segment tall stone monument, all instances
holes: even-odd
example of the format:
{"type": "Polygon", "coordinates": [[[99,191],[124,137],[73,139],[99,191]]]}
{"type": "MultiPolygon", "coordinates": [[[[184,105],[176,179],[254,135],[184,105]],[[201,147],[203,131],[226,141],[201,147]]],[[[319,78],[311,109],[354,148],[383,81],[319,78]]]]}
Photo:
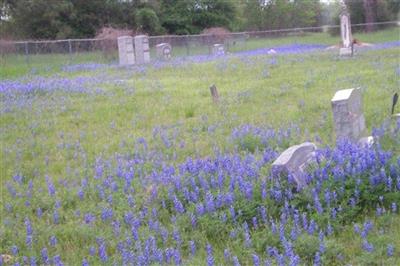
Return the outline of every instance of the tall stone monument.
{"type": "Polygon", "coordinates": [[[119,61],[119,65],[121,66],[125,66],[134,65],[135,63],[135,58],[133,44],[133,38],[130,36],[120,36],[122,37],[118,37],[118,43],[119,61]]]}
{"type": "Polygon", "coordinates": [[[144,35],[139,35],[134,37],[135,50],[136,62],[138,64],[142,64],[149,63],[150,61],[150,56],[149,41],[148,36],[144,35]]]}
{"type": "Polygon", "coordinates": [[[348,89],[337,91],[331,101],[332,105],[334,125],[336,136],[337,139],[346,138],[364,145],[373,145],[373,138],[370,136],[365,138],[366,134],[365,118],[364,116],[362,106],[362,102],[361,89],[357,88],[355,89],[348,89]]]}
{"type": "Polygon", "coordinates": [[[338,53],[342,56],[352,56],[353,54],[353,42],[351,30],[350,14],[348,13],[347,9],[343,9],[343,10],[340,16],[340,27],[342,43],[342,47],[340,49],[340,53],[338,53]]]}

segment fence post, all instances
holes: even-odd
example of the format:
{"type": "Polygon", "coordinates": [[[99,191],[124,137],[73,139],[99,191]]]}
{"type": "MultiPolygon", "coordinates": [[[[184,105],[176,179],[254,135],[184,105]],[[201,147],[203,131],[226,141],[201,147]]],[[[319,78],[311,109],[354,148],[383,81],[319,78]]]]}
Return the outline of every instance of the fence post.
{"type": "Polygon", "coordinates": [[[185,43],[187,54],[188,57],[190,54],[190,52],[188,40],[188,35],[186,35],[185,38],[185,43]]]}
{"type": "Polygon", "coordinates": [[[68,39],[68,46],[70,58],[70,64],[72,64],[72,48],[71,41],[72,40],[68,39]]]}
{"type": "Polygon", "coordinates": [[[24,43],[25,47],[25,51],[26,61],[28,65],[29,63],[29,51],[28,42],[26,42],[24,43]]]}

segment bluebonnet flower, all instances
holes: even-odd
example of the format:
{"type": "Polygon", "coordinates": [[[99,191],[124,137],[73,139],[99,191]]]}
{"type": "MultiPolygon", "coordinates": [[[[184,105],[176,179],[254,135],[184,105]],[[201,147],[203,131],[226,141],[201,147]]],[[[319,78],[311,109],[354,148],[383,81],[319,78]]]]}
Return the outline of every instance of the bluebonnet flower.
{"type": "Polygon", "coordinates": [[[46,248],[43,248],[41,251],[41,255],[43,263],[45,264],[49,264],[49,262],[48,253],[46,248]]]}
{"type": "Polygon", "coordinates": [[[233,260],[232,258],[233,264],[235,266],[240,266],[241,265],[237,257],[238,256],[233,256],[233,260]]]}
{"type": "Polygon", "coordinates": [[[62,262],[60,255],[56,255],[53,257],[53,261],[54,265],[59,266],[64,266],[64,264],[62,262]]]}
{"type": "Polygon", "coordinates": [[[53,248],[56,244],[57,246],[57,238],[54,236],[50,236],[50,246],[53,246],[53,248]]]}
{"type": "Polygon", "coordinates": [[[230,262],[231,258],[231,254],[229,250],[228,249],[224,249],[224,257],[226,262],[230,262]]]}
{"type": "Polygon", "coordinates": [[[86,258],[85,257],[82,261],[82,266],[89,266],[89,264],[86,258]]]}
{"type": "Polygon", "coordinates": [[[190,251],[192,256],[195,256],[196,252],[196,247],[195,242],[191,240],[190,242],[189,240],[190,251]]]}
{"type": "Polygon", "coordinates": [[[30,259],[30,265],[32,266],[36,266],[37,265],[36,258],[37,257],[32,256],[30,259]]]}
{"type": "Polygon", "coordinates": [[[258,256],[256,255],[258,254],[252,254],[253,261],[253,265],[255,266],[259,266],[260,264],[260,260],[258,256]]]}
{"type": "Polygon", "coordinates": [[[366,251],[370,253],[374,251],[374,246],[366,240],[364,240],[362,244],[362,248],[366,251]]]}
{"type": "Polygon", "coordinates": [[[17,246],[15,245],[14,244],[11,248],[11,251],[14,256],[16,256],[18,254],[19,250],[17,246]]]}
{"type": "Polygon", "coordinates": [[[394,246],[391,244],[390,243],[387,247],[387,256],[392,257],[394,254],[394,246]]]}
{"type": "Polygon", "coordinates": [[[206,245],[207,257],[207,265],[209,266],[213,266],[214,264],[214,259],[213,255],[212,246],[209,244],[206,245]]]}

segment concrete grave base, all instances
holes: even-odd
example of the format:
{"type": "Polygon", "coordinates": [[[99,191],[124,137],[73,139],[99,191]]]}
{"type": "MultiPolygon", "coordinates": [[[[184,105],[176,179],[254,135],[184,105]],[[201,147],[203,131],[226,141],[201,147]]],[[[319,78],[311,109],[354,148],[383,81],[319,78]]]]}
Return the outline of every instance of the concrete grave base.
{"type": "Polygon", "coordinates": [[[353,55],[352,48],[350,47],[348,48],[340,48],[339,53],[340,56],[351,56],[353,55]]]}
{"type": "Polygon", "coordinates": [[[365,147],[372,147],[372,146],[375,142],[373,137],[371,136],[366,136],[368,137],[363,137],[359,139],[358,144],[365,147]]]}

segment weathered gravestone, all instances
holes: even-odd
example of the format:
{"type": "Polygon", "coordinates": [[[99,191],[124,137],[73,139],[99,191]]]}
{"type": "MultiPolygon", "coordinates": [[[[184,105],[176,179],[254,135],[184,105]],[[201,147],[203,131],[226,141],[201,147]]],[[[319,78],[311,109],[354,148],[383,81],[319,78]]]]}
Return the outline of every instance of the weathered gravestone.
{"type": "Polygon", "coordinates": [[[219,96],[216,86],[213,84],[210,88],[211,95],[213,99],[214,104],[215,103],[218,103],[219,101],[219,96]]]}
{"type": "Polygon", "coordinates": [[[130,36],[120,36],[122,37],[118,37],[118,43],[119,61],[119,65],[122,66],[127,66],[135,64],[135,58],[133,44],[133,38],[130,36]]]}
{"type": "Polygon", "coordinates": [[[357,141],[362,144],[366,144],[371,145],[373,141],[372,137],[365,137],[366,133],[365,118],[363,113],[362,104],[361,88],[357,88],[355,89],[348,89],[337,91],[331,101],[333,114],[334,126],[337,139],[345,138],[353,141],[357,141]]]}
{"type": "Polygon", "coordinates": [[[351,28],[350,16],[347,10],[343,10],[340,16],[340,25],[342,44],[343,46],[340,50],[339,54],[342,56],[352,56],[353,54],[353,41],[352,37],[351,28]]]}
{"type": "Polygon", "coordinates": [[[224,46],[223,44],[214,44],[212,48],[212,54],[215,56],[220,56],[225,55],[225,51],[224,46]]]}
{"type": "Polygon", "coordinates": [[[172,48],[170,44],[168,43],[161,43],[157,45],[156,44],[156,48],[157,58],[163,60],[169,60],[171,58],[171,54],[172,48]]]}
{"type": "Polygon", "coordinates": [[[149,63],[150,61],[150,56],[149,41],[148,36],[144,35],[139,35],[134,37],[135,48],[135,52],[136,60],[137,64],[142,64],[149,63]]]}
{"type": "Polygon", "coordinates": [[[309,164],[313,162],[315,158],[315,154],[317,147],[314,143],[306,142],[301,144],[292,146],[286,150],[274,161],[272,165],[271,172],[273,177],[278,177],[284,175],[291,175],[297,185],[298,189],[300,189],[307,185],[306,174],[306,169],[309,164]]]}

